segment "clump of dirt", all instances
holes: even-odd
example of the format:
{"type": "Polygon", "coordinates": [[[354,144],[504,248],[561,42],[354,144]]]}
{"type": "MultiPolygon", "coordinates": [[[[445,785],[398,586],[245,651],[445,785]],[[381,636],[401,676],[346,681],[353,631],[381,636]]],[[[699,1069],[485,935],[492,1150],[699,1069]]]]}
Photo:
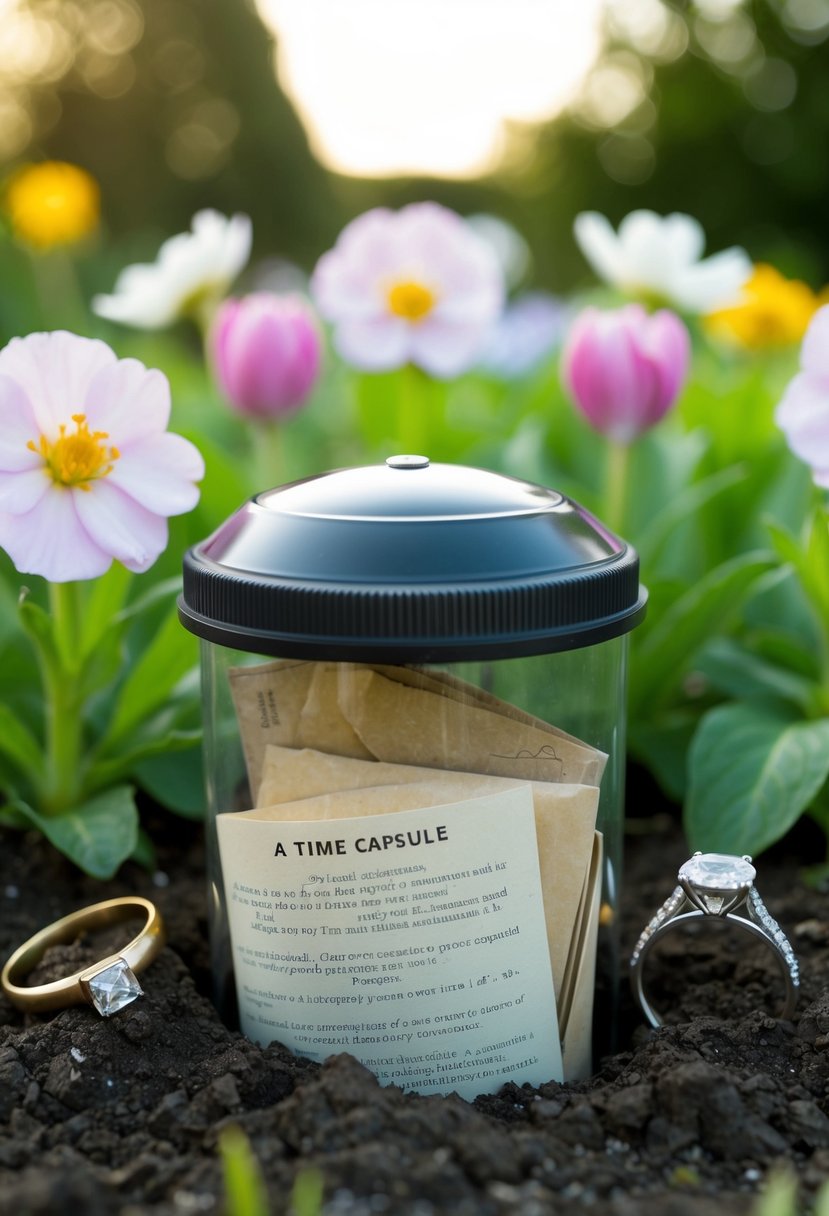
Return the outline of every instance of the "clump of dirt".
{"type": "MultiPolygon", "coordinates": [[[[0,1213],[159,1216],[222,1212],[223,1188],[217,1143],[230,1122],[245,1129],[262,1167],[275,1212],[286,1212],[296,1175],[312,1167],[323,1175],[327,1216],[399,1213],[408,1216],[570,1216],[592,1209],[614,1216],[741,1216],[774,1165],[794,1163],[806,1195],[829,1176],[829,913],[826,898],[800,883],[798,855],[783,849],[759,863],[758,887],[799,954],[803,976],[801,1001],[792,1022],[778,1021],[763,1004],[770,983],[753,963],[712,954],[709,941],[670,954],[655,969],[660,998],[676,1023],[653,1033],[645,1027],[626,990],[621,1000],[620,1051],[598,1062],[596,1076],[575,1085],[509,1086],[469,1104],[456,1097],[426,1097],[379,1085],[350,1055],[336,1055],[321,1066],[297,1058],[278,1043],[261,1049],[224,1025],[211,1004],[203,862],[198,829],[167,820],[155,835],[167,842],[155,877],[129,865],[111,884],[94,883],[75,872],[36,838],[6,833],[0,837],[0,959],[45,923],[77,908],[119,894],[144,894],[160,905],[168,927],[169,945],[143,976],[145,996],[109,1020],[84,1007],[42,1016],[22,1015],[0,997],[0,1213]]],[[[686,849],[669,816],[629,842],[622,911],[625,952],[670,890],[686,849]]],[[[39,976],[44,981],[84,962],[83,945],[52,948],[39,976]]]]}

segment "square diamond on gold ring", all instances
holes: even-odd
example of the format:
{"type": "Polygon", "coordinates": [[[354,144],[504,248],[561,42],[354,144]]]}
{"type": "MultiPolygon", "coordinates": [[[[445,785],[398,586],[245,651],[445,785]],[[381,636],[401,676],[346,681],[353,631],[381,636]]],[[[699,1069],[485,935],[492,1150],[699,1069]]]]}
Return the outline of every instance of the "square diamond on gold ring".
{"type": "Polygon", "coordinates": [[[791,946],[779,925],[767,910],[755,887],[756,870],[749,856],[696,852],[678,870],[678,885],[647,924],[636,943],[630,959],[630,977],[633,993],[642,1012],[652,1027],[660,1027],[664,1019],[653,1007],[644,990],[643,970],[654,944],[681,924],[709,917],[714,917],[759,939],[772,950],[785,984],[785,998],[778,1016],[789,1019],[795,1010],[800,984],[799,964],[791,946]]]}
{"type": "Polygon", "coordinates": [[[151,901],[136,895],[103,901],[73,913],[44,928],[21,945],[10,957],[0,973],[0,983],[6,996],[19,1009],[37,1012],[46,1012],[87,1002],[103,1017],[112,1016],[144,993],[135,974],[148,966],[159,953],[165,942],[165,932],[160,912],[151,901]],[[84,932],[107,927],[142,915],[145,922],[141,930],[119,952],[71,974],[46,984],[30,986],[21,982],[38,964],[49,947],[74,941],[84,932]]]}

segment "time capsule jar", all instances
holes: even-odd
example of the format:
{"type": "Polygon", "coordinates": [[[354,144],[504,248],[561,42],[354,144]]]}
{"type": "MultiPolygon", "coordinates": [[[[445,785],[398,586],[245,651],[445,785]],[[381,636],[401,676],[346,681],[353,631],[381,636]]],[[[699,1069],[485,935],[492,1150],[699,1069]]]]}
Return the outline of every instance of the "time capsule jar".
{"type": "Polygon", "coordinates": [[[556,490],[488,471],[399,454],[378,465],[338,470],[260,492],[185,556],[180,621],[201,640],[212,966],[219,1009],[257,1039],[275,1038],[314,1058],[349,1049],[385,1078],[432,1092],[438,1064],[457,1093],[474,1094],[509,1078],[539,1084],[552,1056],[538,1058],[535,1074],[512,1042],[530,1033],[520,1012],[549,991],[563,1049],[562,1077],[589,1073],[592,1044],[611,1045],[618,969],[617,914],[621,875],[628,636],[646,611],[636,551],[578,504],[556,490]],[[491,1065],[459,1071],[463,1051],[491,1065]]]}

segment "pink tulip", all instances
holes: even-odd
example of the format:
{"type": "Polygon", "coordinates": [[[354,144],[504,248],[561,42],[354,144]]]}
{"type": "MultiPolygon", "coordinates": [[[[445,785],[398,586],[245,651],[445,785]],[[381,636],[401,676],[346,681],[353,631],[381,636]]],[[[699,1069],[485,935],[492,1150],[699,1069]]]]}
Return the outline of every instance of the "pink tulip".
{"type": "Polygon", "coordinates": [[[660,420],[675,402],[686,378],[690,355],[690,340],[685,326],[673,312],[663,310],[650,315],[639,305],[632,304],[610,312],[587,307],[577,318],[566,340],[563,355],[563,374],[565,382],[576,403],[594,428],[617,443],[629,443],[660,420]]]}
{"type": "Polygon", "coordinates": [[[238,412],[256,418],[283,417],[295,412],[306,400],[318,376],[321,362],[321,338],[314,311],[301,297],[260,292],[238,299],[227,299],[218,310],[209,341],[211,360],[217,382],[230,403],[238,412]]]}

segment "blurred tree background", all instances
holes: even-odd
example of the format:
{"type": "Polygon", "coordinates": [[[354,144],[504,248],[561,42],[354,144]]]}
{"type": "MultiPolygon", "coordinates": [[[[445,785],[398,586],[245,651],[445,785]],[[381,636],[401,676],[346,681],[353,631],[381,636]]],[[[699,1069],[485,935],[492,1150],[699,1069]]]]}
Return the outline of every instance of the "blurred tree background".
{"type": "MultiPolygon", "coordinates": [[[[567,290],[589,276],[570,235],[574,214],[596,208],[616,222],[634,207],[687,211],[702,220],[712,250],[734,243],[819,287],[829,279],[826,203],[829,180],[829,0],[710,0],[693,4],[661,0],[606,0],[602,50],[571,105],[543,125],[512,123],[498,168],[474,180],[408,178],[363,179],[333,172],[314,158],[302,123],[274,72],[274,34],[249,0],[0,0],[0,157],[8,173],[21,163],[46,157],[73,161],[90,170],[101,183],[105,224],[111,238],[82,270],[88,290],[107,289],[125,260],[153,255],[162,237],[187,228],[191,215],[203,205],[252,215],[258,254],[287,257],[309,268],[350,216],[378,202],[396,206],[416,198],[434,198],[465,213],[489,210],[513,222],[532,245],[538,285],[567,290]]],[[[321,9],[320,36],[325,37],[324,7],[339,0],[307,0],[321,9]]],[[[461,71],[464,47],[453,47],[461,71]]]]}

